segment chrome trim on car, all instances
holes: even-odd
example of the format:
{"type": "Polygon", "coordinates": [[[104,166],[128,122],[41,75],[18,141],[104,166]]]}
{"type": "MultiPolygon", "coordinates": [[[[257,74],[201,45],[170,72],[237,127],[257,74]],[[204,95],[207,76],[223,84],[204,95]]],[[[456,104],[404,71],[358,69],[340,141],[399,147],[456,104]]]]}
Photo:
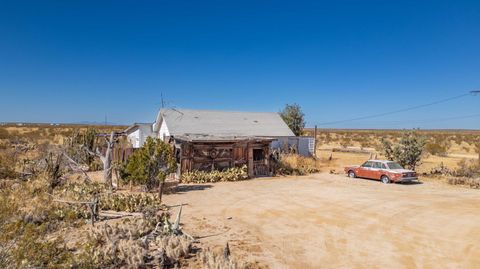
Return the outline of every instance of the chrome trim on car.
{"type": "Polygon", "coordinates": [[[418,180],[418,177],[403,177],[401,178],[400,178],[396,181],[399,182],[409,182],[414,180],[418,180]]]}

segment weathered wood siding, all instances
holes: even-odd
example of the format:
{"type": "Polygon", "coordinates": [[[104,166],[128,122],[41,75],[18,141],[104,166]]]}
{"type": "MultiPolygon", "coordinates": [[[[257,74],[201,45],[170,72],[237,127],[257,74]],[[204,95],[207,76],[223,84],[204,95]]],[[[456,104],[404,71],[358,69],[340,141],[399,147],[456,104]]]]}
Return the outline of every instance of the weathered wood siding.
{"type": "Polygon", "coordinates": [[[268,175],[269,169],[269,141],[262,143],[234,142],[224,143],[218,143],[198,142],[194,143],[188,142],[181,143],[180,150],[180,161],[181,173],[195,170],[206,171],[221,170],[233,167],[240,167],[244,165],[248,165],[249,176],[268,175]],[[261,149],[263,152],[264,159],[253,162],[253,149],[261,149]]]}

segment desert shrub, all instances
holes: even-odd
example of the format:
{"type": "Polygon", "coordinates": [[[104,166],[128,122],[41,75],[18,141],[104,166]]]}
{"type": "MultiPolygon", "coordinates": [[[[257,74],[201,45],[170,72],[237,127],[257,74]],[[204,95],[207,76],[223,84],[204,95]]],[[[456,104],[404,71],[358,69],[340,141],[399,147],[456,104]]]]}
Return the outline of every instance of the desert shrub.
{"type": "Polygon", "coordinates": [[[12,218],[26,223],[38,225],[44,225],[48,231],[54,231],[66,227],[75,226],[80,223],[79,220],[89,218],[90,216],[88,210],[82,205],[71,205],[55,201],[53,196],[50,193],[49,181],[41,177],[31,181],[25,182],[18,182],[14,184],[17,186],[11,186],[11,190],[7,196],[10,200],[9,203],[14,203],[18,206],[16,214],[12,218]]]}
{"type": "Polygon", "coordinates": [[[448,142],[444,141],[443,142],[431,141],[425,145],[425,151],[433,155],[440,156],[446,156],[450,145],[449,144],[448,142]]]}
{"type": "Polygon", "coordinates": [[[368,148],[366,147],[370,147],[372,146],[372,142],[368,139],[364,139],[366,140],[361,140],[359,141],[361,149],[368,148]]]}
{"type": "MultiPolygon", "coordinates": [[[[157,195],[148,193],[106,193],[106,188],[104,184],[93,182],[88,183],[71,183],[66,185],[60,190],[58,190],[58,195],[61,195],[63,198],[76,201],[91,201],[96,195],[99,199],[99,208],[102,210],[107,210],[131,212],[142,212],[150,208],[154,208],[158,211],[161,207],[161,203],[157,195]]],[[[84,211],[87,208],[82,207],[84,211]]]]}
{"type": "Polygon", "coordinates": [[[226,269],[239,269],[248,268],[245,264],[238,262],[236,259],[229,255],[225,255],[225,252],[221,253],[214,251],[210,249],[206,249],[200,253],[200,258],[202,262],[205,269],[215,269],[219,268],[226,269]]]}
{"type": "Polygon", "coordinates": [[[460,161],[459,160],[458,167],[452,174],[458,177],[468,177],[466,178],[480,177],[480,163],[476,160],[466,160],[464,159],[460,161]]]}
{"type": "Polygon", "coordinates": [[[441,162],[440,165],[437,166],[431,169],[429,173],[431,175],[452,175],[453,173],[453,171],[446,166],[445,166],[443,162],[441,162]]]}
{"type": "Polygon", "coordinates": [[[352,142],[350,138],[346,137],[345,137],[341,139],[340,144],[343,148],[346,148],[352,144],[352,142]]]}
{"type": "Polygon", "coordinates": [[[455,178],[450,178],[448,179],[448,183],[452,185],[463,185],[468,186],[471,188],[479,189],[480,187],[480,178],[475,178],[457,177],[453,177],[455,178]]]}
{"type": "Polygon", "coordinates": [[[0,268],[67,268],[71,266],[72,258],[71,252],[66,248],[63,238],[59,237],[51,237],[50,232],[58,230],[58,226],[59,217],[58,213],[61,207],[53,203],[45,196],[46,192],[39,189],[30,187],[26,183],[22,183],[22,185],[14,190],[5,189],[0,192],[0,268]]]}
{"type": "Polygon", "coordinates": [[[425,145],[425,138],[420,136],[414,132],[405,132],[402,136],[399,142],[394,144],[388,140],[384,139],[381,140],[385,157],[390,160],[396,161],[401,165],[409,168],[414,170],[421,160],[422,155],[425,145]]]}
{"type": "Polygon", "coordinates": [[[27,139],[31,141],[32,142],[36,142],[43,137],[45,137],[45,134],[43,129],[41,129],[33,128],[33,129],[22,134],[22,137],[27,139]]]}
{"type": "Polygon", "coordinates": [[[478,160],[480,163],[480,140],[476,142],[475,152],[478,153],[478,160]]]}
{"type": "Polygon", "coordinates": [[[52,239],[47,239],[47,234],[42,231],[43,227],[30,224],[18,223],[14,226],[10,225],[3,232],[10,234],[12,237],[5,243],[10,247],[0,260],[0,265],[4,268],[67,268],[71,267],[73,260],[73,255],[66,247],[63,238],[59,237],[52,239]]]}
{"type": "Polygon", "coordinates": [[[454,135],[453,137],[452,135],[452,140],[455,141],[456,144],[461,145],[461,144],[464,140],[464,137],[460,135],[454,135]]]}
{"type": "Polygon", "coordinates": [[[16,154],[7,148],[6,150],[4,150],[0,151],[0,179],[12,179],[17,177],[17,174],[15,170],[17,159],[16,154]]]}
{"type": "Polygon", "coordinates": [[[295,154],[281,154],[278,163],[275,168],[275,173],[282,175],[304,175],[312,173],[316,173],[320,171],[317,161],[313,158],[309,157],[305,157],[295,154]]]}
{"type": "Polygon", "coordinates": [[[135,184],[145,184],[149,190],[160,184],[158,183],[163,183],[167,175],[175,171],[176,167],[176,162],[172,147],[159,139],[154,139],[149,137],[141,148],[135,151],[129,158],[122,172],[126,181],[135,184]]]}
{"type": "Polygon", "coordinates": [[[208,183],[230,181],[236,181],[248,179],[247,165],[240,167],[234,167],[221,171],[214,170],[209,172],[195,170],[190,172],[186,172],[182,174],[182,178],[181,179],[182,183],[208,183]]]}
{"type": "Polygon", "coordinates": [[[0,139],[8,139],[10,136],[9,132],[7,132],[9,131],[3,128],[0,128],[0,139]]]}
{"type": "Polygon", "coordinates": [[[329,144],[332,139],[332,138],[331,134],[327,132],[328,133],[325,133],[323,140],[323,141],[325,144],[329,144]]]}

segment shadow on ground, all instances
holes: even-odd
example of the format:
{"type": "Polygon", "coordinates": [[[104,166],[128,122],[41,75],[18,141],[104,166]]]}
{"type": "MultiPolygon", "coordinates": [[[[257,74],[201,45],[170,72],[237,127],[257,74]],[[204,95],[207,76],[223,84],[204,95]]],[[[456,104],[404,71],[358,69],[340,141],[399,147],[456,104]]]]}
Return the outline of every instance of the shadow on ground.
{"type": "Polygon", "coordinates": [[[409,182],[400,183],[398,184],[405,185],[414,185],[425,184],[421,181],[411,181],[409,182]]]}
{"type": "Polygon", "coordinates": [[[180,185],[175,188],[176,193],[186,193],[192,191],[199,191],[207,189],[212,188],[212,185],[180,185]]]}

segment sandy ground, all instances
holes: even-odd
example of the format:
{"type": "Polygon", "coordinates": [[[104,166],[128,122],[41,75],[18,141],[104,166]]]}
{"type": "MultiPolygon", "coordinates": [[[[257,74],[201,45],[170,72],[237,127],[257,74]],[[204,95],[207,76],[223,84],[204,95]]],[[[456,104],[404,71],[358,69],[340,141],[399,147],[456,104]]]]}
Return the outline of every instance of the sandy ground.
{"type": "Polygon", "coordinates": [[[256,260],[273,268],[461,268],[478,268],[480,264],[480,191],[429,182],[406,185],[393,184],[385,185],[378,182],[327,174],[318,174],[306,177],[258,179],[240,182],[202,185],[182,185],[179,193],[165,196],[165,202],[170,205],[188,203],[183,209],[182,220],[184,230],[198,237],[204,245],[223,246],[228,241],[234,255],[250,260],[256,260]]]}

